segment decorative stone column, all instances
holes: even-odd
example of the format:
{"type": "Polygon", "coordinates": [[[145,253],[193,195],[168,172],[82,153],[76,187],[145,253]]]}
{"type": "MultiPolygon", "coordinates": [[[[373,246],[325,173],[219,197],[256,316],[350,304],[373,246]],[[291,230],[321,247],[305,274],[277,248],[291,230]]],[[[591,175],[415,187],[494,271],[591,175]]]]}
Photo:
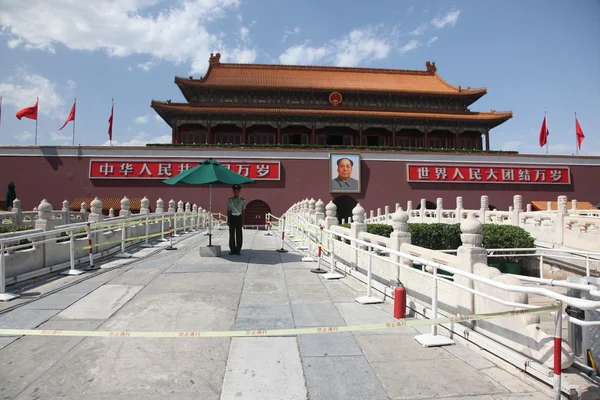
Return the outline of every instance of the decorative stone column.
{"type": "Polygon", "coordinates": [[[519,216],[523,209],[522,202],[522,196],[520,195],[514,195],[513,198],[512,222],[512,225],[516,226],[520,226],[520,220],[519,216]]]}
{"type": "Polygon", "coordinates": [[[87,205],[85,202],[82,202],[80,208],[81,206],[80,212],[82,215],[82,219],[83,221],[87,220],[88,216],[87,205]]]}
{"type": "Polygon", "coordinates": [[[325,222],[325,228],[329,230],[331,226],[339,224],[338,220],[336,216],[337,212],[337,206],[332,202],[334,201],[330,201],[325,208],[326,215],[325,222]]]}
{"type": "Polygon", "coordinates": [[[68,224],[70,223],[69,202],[66,200],[64,200],[62,204],[62,210],[61,210],[63,214],[63,224],[68,224]]]}
{"type": "Polygon", "coordinates": [[[459,223],[462,221],[462,212],[464,208],[463,207],[463,197],[461,196],[457,196],[456,199],[456,222],[459,223]]]}
{"type": "Polygon", "coordinates": [[[436,212],[437,222],[440,223],[442,222],[443,201],[443,198],[437,198],[436,201],[436,212]]]}
{"type": "Polygon", "coordinates": [[[102,212],[103,203],[96,197],[91,203],[91,212],[88,217],[88,221],[92,223],[102,221],[104,220],[102,212]]]}
{"type": "MultiPolygon", "coordinates": [[[[408,223],[409,215],[400,207],[392,216],[392,225],[394,230],[390,235],[390,249],[393,250],[400,251],[402,243],[411,244],[411,235],[408,231],[408,223]]],[[[389,258],[394,262],[399,262],[411,266],[412,262],[392,253],[389,258]]],[[[397,267],[398,271],[397,277],[397,281],[402,282],[402,267],[397,267]]],[[[397,282],[391,282],[393,286],[397,286],[397,282]]]]}
{"type": "MultiPolygon", "coordinates": [[[[473,213],[469,213],[467,218],[463,220],[460,226],[461,230],[461,237],[462,245],[458,248],[456,268],[468,273],[474,274],[474,265],[477,263],[482,263],[487,265],[487,251],[482,247],[483,237],[483,224],[475,217],[473,213]]],[[[458,289],[457,304],[457,313],[463,315],[472,315],[475,311],[475,300],[473,294],[460,289],[458,289]]],[[[474,285],[472,280],[455,274],[454,281],[461,285],[465,286],[472,289],[474,285]]]]}
{"type": "Polygon", "coordinates": [[[315,208],[316,202],[314,198],[311,198],[308,203],[308,219],[310,223],[315,224],[316,224],[315,217],[316,210],[315,208]]]}
{"type": "Polygon", "coordinates": [[[564,220],[567,215],[568,211],[568,205],[567,207],[568,201],[567,196],[562,195],[557,198],[557,212],[555,216],[555,220],[556,238],[555,240],[557,245],[563,245],[565,225],[564,224],[564,220]]]}
{"type": "Polygon", "coordinates": [[[578,210],[577,201],[578,200],[575,199],[571,200],[571,205],[572,203],[571,210],[572,211],[576,211],[578,210]]]}
{"type": "Polygon", "coordinates": [[[131,217],[130,204],[130,200],[125,196],[121,201],[121,209],[119,213],[119,217],[129,218],[131,217]]]}
{"type": "Polygon", "coordinates": [[[480,210],[479,220],[483,223],[485,223],[485,215],[489,208],[489,199],[487,195],[482,195],[481,197],[480,210]]]}
{"type": "Polygon", "coordinates": [[[114,208],[110,208],[109,211],[109,213],[108,217],[110,218],[114,218],[115,216],[114,208]]]}
{"type": "Polygon", "coordinates": [[[324,202],[320,199],[315,203],[315,224],[317,224],[318,225],[320,220],[324,220],[325,216],[325,206],[324,202]]]}
{"type": "Polygon", "coordinates": [[[51,204],[45,199],[43,199],[37,208],[38,208],[38,218],[35,222],[35,229],[40,229],[46,231],[51,230],[55,228],[56,224],[55,220],[52,219],[52,212],[53,208],[51,204]]]}
{"type": "Polygon", "coordinates": [[[150,204],[149,200],[145,195],[141,201],[141,205],[139,214],[149,214],[149,204],[150,204]]]}
{"type": "Polygon", "coordinates": [[[420,222],[423,223],[425,222],[426,206],[426,199],[421,199],[420,204],[420,222]]]}
{"type": "MultiPolygon", "coordinates": [[[[367,224],[363,221],[365,221],[365,209],[358,203],[352,211],[353,217],[350,230],[351,230],[350,236],[357,239],[359,238],[359,233],[367,231],[367,224]]],[[[354,263],[356,267],[358,264],[358,251],[354,251],[354,263]]],[[[358,244],[353,240],[352,246],[358,248],[358,244]]]]}
{"type": "Polygon", "coordinates": [[[15,225],[22,225],[23,218],[21,201],[17,198],[13,201],[12,211],[10,212],[15,213],[16,217],[15,225]]]}
{"type": "Polygon", "coordinates": [[[159,198],[156,203],[156,207],[155,212],[157,214],[163,214],[164,212],[164,201],[160,198],[159,198]]]}

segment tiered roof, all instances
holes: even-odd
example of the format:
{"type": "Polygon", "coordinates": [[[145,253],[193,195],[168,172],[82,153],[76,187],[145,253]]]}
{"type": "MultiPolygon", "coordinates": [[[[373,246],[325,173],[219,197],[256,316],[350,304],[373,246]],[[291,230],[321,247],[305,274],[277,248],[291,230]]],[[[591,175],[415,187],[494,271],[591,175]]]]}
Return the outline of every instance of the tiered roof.
{"type": "Polygon", "coordinates": [[[480,97],[486,94],[486,88],[472,89],[468,87],[454,86],[447,83],[437,74],[437,69],[434,62],[426,62],[426,70],[404,70],[361,68],[264,64],[243,64],[221,63],[219,53],[210,56],[209,68],[205,76],[196,79],[192,77],[186,78],[176,77],[175,82],[181,89],[186,97],[187,92],[196,87],[226,89],[224,88],[257,89],[344,91],[363,92],[402,93],[474,96],[480,97]]]}
{"type": "Polygon", "coordinates": [[[384,120],[399,119],[450,121],[477,121],[490,128],[498,125],[513,117],[511,112],[473,112],[467,111],[406,109],[370,108],[348,106],[343,103],[336,107],[330,106],[267,104],[203,103],[197,104],[190,101],[198,91],[208,89],[294,91],[317,91],[326,93],[339,92],[343,95],[349,92],[360,93],[401,94],[421,96],[436,96],[460,98],[463,104],[470,104],[487,93],[485,88],[473,89],[469,87],[453,86],[444,81],[437,73],[437,69],[434,62],[426,62],[426,70],[403,70],[339,67],[220,63],[221,54],[211,55],[206,75],[197,79],[192,77],[186,78],[176,77],[175,81],[189,103],[180,103],[152,101],[151,106],[167,122],[183,114],[193,115],[197,119],[216,118],[221,115],[233,116],[251,120],[270,115],[274,117],[291,118],[304,116],[323,117],[346,117],[350,119],[358,117],[366,117],[384,120]]]}

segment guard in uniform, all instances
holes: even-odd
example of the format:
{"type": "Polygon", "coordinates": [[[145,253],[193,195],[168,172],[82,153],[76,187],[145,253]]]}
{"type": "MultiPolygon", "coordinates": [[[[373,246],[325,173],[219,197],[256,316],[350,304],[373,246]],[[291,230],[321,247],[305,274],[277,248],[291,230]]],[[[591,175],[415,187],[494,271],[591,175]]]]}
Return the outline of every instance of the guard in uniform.
{"type": "Polygon", "coordinates": [[[246,204],[244,199],[240,197],[241,186],[237,184],[232,186],[233,192],[233,197],[230,197],[227,202],[227,209],[229,233],[229,239],[230,255],[236,254],[240,255],[243,240],[242,231],[243,212],[246,208],[246,204]]]}

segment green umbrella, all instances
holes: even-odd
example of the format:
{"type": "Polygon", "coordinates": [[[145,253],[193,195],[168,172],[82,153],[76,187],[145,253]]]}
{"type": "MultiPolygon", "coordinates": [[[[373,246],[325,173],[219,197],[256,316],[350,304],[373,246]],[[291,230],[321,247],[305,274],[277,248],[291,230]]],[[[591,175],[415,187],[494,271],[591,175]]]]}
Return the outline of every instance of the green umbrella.
{"type": "Polygon", "coordinates": [[[9,208],[13,206],[13,203],[16,198],[16,192],[14,183],[11,180],[7,188],[6,197],[5,199],[6,207],[9,208]]]}
{"type": "Polygon", "coordinates": [[[243,175],[237,173],[223,166],[216,160],[209,158],[198,165],[173,177],[163,181],[165,183],[171,185],[182,183],[192,185],[198,185],[209,184],[209,246],[212,246],[212,237],[211,233],[212,219],[212,197],[211,190],[212,184],[227,184],[231,185],[238,184],[255,183],[255,181],[243,175]]]}

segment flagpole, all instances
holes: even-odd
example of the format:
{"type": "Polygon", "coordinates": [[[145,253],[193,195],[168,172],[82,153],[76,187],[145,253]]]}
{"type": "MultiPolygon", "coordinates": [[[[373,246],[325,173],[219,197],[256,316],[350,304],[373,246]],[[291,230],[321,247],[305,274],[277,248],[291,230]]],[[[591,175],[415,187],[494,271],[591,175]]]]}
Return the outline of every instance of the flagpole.
{"type": "MultiPolygon", "coordinates": [[[[576,141],[576,155],[578,155],[578,136],[576,131],[575,137],[576,141]]],[[[576,112],[574,113],[575,115],[575,120],[577,124],[577,121],[576,112]]],[[[577,129],[575,130],[577,131],[577,129]]]]}
{"type": "Polygon", "coordinates": [[[547,138],[548,138],[548,133],[547,135],[548,129],[548,123],[546,111],[545,110],[545,114],[546,130],[546,144],[547,156],[549,153],[549,146],[547,138]]]}
{"type": "MultiPolygon", "coordinates": [[[[75,117],[74,115],[73,122],[73,129],[72,144],[74,147],[75,130],[75,117]]],[[[76,111],[76,98],[75,96],[74,103],[74,107],[76,111]]]]}
{"type": "Polygon", "coordinates": [[[1,126],[1,122],[2,106],[2,96],[0,96],[0,124],[1,126]]]}
{"type": "Polygon", "coordinates": [[[112,97],[111,110],[111,136],[109,139],[109,145],[112,146],[112,128],[114,121],[114,97],[112,97]]]}
{"type": "Polygon", "coordinates": [[[37,135],[38,129],[39,111],[39,98],[38,96],[36,102],[37,110],[36,121],[35,136],[34,145],[37,146],[37,135]]]}

